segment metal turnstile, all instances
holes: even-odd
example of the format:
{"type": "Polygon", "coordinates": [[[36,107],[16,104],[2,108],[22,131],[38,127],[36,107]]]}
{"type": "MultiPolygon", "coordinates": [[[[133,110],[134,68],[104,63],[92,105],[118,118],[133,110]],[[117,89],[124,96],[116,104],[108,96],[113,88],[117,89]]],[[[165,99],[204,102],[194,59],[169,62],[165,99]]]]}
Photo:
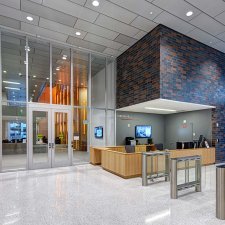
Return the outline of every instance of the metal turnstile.
{"type": "Polygon", "coordinates": [[[195,187],[196,192],[201,192],[201,156],[189,156],[191,157],[186,157],[172,158],[171,161],[171,180],[170,190],[171,198],[173,199],[177,199],[178,195],[178,191],[193,187],[195,187]],[[184,162],[185,164],[185,169],[184,167],[185,173],[185,183],[179,184],[178,186],[177,179],[177,175],[178,165],[180,162],[184,162]],[[190,182],[189,179],[189,169],[190,169],[189,165],[190,161],[195,161],[195,180],[190,182]]]}
{"type": "Polygon", "coordinates": [[[218,164],[216,167],[216,216],[218,219],[225,220],[225,163],[223,164],[218,164]]]}
{"type": "Polygon", "coordinates": [[[142,155],[142,186],[147,186],[148,184],[148,179],[150,179],[153,181],[154,178],[165,177],[165,181],[169,181],[170,172],[169,163],[169,157],[170,153],[168,152],[143,152],[142,155]],[[165,156],[165,172],[160,171],[160,173],[159,174],[158,167],[158,162],[159,156],[165,156]],[[147,170],[148,166],[148,162],[147,158],[150,157],[151,165],[151,170],[150,175],[148,175],[147,170]],[[156,165],[157,167],[155,171],[155,173],[153,167],[153,161],[155,157],[157,161],[156,165]]]}

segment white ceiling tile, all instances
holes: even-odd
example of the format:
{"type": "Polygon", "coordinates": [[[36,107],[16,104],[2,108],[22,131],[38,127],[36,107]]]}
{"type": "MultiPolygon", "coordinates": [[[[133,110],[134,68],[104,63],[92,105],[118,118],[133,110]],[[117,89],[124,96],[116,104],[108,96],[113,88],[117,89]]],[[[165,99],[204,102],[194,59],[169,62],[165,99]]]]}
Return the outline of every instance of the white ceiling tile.
{"type": "Polygon", "coordinates": [[[197,15],[199,15],[201,12],[196,8],[191,5],[183,0],[172,0],[168,1],[162,0],[156,0],[152,2],[152,3],[158,6],[176,16],[184,20],[189,21],[197,15]],[[189,17],[186,16],[186,14],[188,11],[192,11],[193,13],[193,15],[189,17]]]}
{"type": "Polygon", "coordinates": [[[122,44],[118,43],[118,42],[107,39],[93,34],[89,33],[85,36],[85,40],[98,44],[106,46],[114,49],[118,49],[122,47],[122,44]]]}
{"type": "Polygon", "coordinates": [[[159,16],[154,19],[155,22],[159,24],[162,24],[181,33],[185,34],[189,32],[195,28],[195,27],[188,23],[178,18],[177,17],[166,12],[164,12],[159,15],[159,16]]]}
{"type": "Polygon", "coordinates": [[[203,43],[207,45],[208,45],[212,46],[211,45],[216,43],[220,41],[219,40],[213,36],[197,28],[187,34],[187,36],[188,36],[203,43]]]}
{"type": "Polygon", "coordinates": [[[149,32],[158,25],[158,24],[151,21],[140,16],[139,16],[130,24],[133,26],[139,29],[143,30],[147,32],[149,32]]]}
{"type": "Polygon", "coordinates": [[[109,55],[117,56],[116,57],[120,55],[121,54],[123,53],[120,51],[109,48],[107,48],[102,52],[109,55]]]}
{"type": "Polygon", "coordinates": [[[81,29],[90,33],[91,33],[104,37],[108,39],[114,40],[119,34],[120,33],[115,32],[105,28],[88,22],[80,19],[78,19],[75,25],[75,28],[81,29]]]}
{"type": "Polygon", "coordinates": [[[65,13],[88,21],[90,22],[94,22],[99,14],[96,12],[94,12],[94,11],[76,4],[70,1],[66,0],[54,1],[56,0],[43,0],[43,5],[65,13]]]}
{"type": "Polygon", "coordinates": [[[98,18],[95,23],[98,25],[99,25],[112,30],[118,32],[132,37],[138,33],[139,31],[139,30],[126,24],[111,18],[103,15],[101,14],[98,18]]]}
{"type": "Polygon", "coordinates": [[[74,17],[58,11],[52,9],[39,4],[37,4],[27,0],[21,0],[21,8],[22,10],[44,18],[47,19],[64,24],[65,25],[73,27],[77,19],[77,18],[74,17]]]}
{"type": "Polygon", "coordinates": [[[110,0],[110,1],[127,9],[144,17],[148,19],[152,20],[163,11],[163,10],[156,6],[155,6],[144,0],[110,0]]]}
{"type": "Polygon", "coordinates": [[[79,47],[92,50],[94,51],[103,52],[106,48],[105,46],[94,43],[91,43],[91,42],[76,38],[75,37],[69,36],[68,41],[67,39],[67,43],[74,45],[78,47],[79,47]]]}
{"type": "Polygon", "coordinates": [[[215,16],[219,14],[224,11],[225,11],[225,2],[221,0],[185,0],[190,3],[194,6],[200,9],[204,12],[214,17],[215,16]]]}
{"type": "Polygon", "coordinates": [[[84,6],[84,5],[86,1],[87,0],[70,0],[70,1],[80,5],[84,6]]]}
{"type": "Polygon", "coordinates": [[[6,17],[2,16],[0,16],[0,24],[4,26],[9,27],[16,29],[20,29],[20,21],[6,17]]]}
{"type": "Polygon", "coordinates": [[[0,4],[1,4],[11,7],[18,9],[20,9],[20,0],[0,0],[0,4]]]}
{"type": "Polygon", "coordinates": [[[65,42],[66,42],[66,41],[68,37],[69,36],[61,33],[60,33],[48,30],[48,29],[43,28],[29,24],[25,23],[22,22],[21,25],[21,30],[22,30],[28,33],[33,34],[39,35],[41,37],[46,37],[51,39],[60,41],[65,42]]]}
{"type": "Polygon", "coordinates": [[[127,10],[109,2],[110,1],[102,0],[100,1],[100,5],[97,7],[93,6],[92,4],[92,0],[87,0],[86,4],[85,5],[86,7],[98,12],[106,15],[113,18],[128,24],[133,21],[136,17],[137,15],[127,10]]]}
{"type": "Polygon", "coordinates": [[[130,46],[124,45],[119,49],[122,53],[123,52],[130,48],[130,46]]]}
{"type": "Polygon", "coordinates": [[[73,36],[76,36],[76,32],[78,31],[82,34],[79,36],[76,37],[79,38],[83,39],[87,33],[87,32],[76,29],[73,28],[59,23],[57,23],[53,21],[47,20],[43,18],[40,18],[39,26],[47,29],[62,33],[73,36]]]}
{"type": "Polygon", "coordinates": [[[225,42],[221,41],[217,43],[212,47],[214,48],[224,53],[225,53],[225,42]]]}
{"type": "Polygon", "coordinates": [[[39,4],[42,4],[43,0],[28,0],[39,4]]]}
{"type": "Polygon", "coordinates": [[[217,36],[217,37],[225,42],[225,32],[222,33],[217,36]]]}
{"type": "Polygon", "coordinates": [[[141,39],[143,37],[147,34],[147,32],[141,31],[139,31],[133,38],[137,39],[141,39]]]}
{"type": "Polygon", "coordinates": [[[225,31],[225,26],[214,20],[214,19],[203,13],[202,13],[190,21],[190,23],[207,32],[212,34],[213,35],[217,35],[225,31]]]}
{"type": "MultiPolygon", "coordinates": [[[[224,24],[225,26],[225,10],[224,12],[215,17],[215,19],[224,24]]],[[[225,3],[224,2],[224,4],[225,4],[225,3]]]]}
{"type": "Polygon", "coordinates": [[[125,45],[131,46],[132,45],[138,40],[133,38],[132,38],[128,36],[121,34],[114,40],[125,45]]]}
{"type": "Polygon", "coordinates": [[[2,5],[0,5],[0,15],[12,18],[13,19],[26,22],[32,24],[37,25],[39,20],[39,17],[28,13],[26,13],[16,9],[2,5]],[[28,21],[26,18],[28,15],[33,17],[34,20],[32,21],[28,21]]]}

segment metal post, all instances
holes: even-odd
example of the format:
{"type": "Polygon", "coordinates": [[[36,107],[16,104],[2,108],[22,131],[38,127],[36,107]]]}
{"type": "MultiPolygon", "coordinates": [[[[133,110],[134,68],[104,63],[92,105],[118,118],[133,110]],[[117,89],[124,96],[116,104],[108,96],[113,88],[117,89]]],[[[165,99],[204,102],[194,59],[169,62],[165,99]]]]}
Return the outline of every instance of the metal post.
{"type": "Polygon", "coordinates": [[[142,154],[142,186],[147,186],[147,156],[144,154],[142,154]]]}
{"type": "Polygon", "coordinates": [[[225,220],[225,164],[221,164],[223,165],[218,165],[216,168],[216,216],[218,219],[225,220]]]}
{"type": "Polygon", "coordinates": [[[194,162],[196,162],[195,165],[196,180],[197,184],[195,188],[196,193],[197,192],[201,192],[201,159],[198,159],[194,162]]]}
{"type": "Polygon", "coordinates": [[[177,189],[177,160],[175,159],[171,159],[171,178],[170,183],[171,181],[170,190],[171,198],[173,199],[177,199],[178,192],[177,189]]]}
{"type": "Polygon", "coordinates": [[[166,172],[167,176],[165,176],[165,181],[169,181],[170,179],[170,171],[169,158],[169,154],[165,155],[165,174],[166,172]]]}
{"type": "Polygon", "coordinates": [[[187,159],[185,162],[185,183],[189,183],[189,162],[187,159]]]}

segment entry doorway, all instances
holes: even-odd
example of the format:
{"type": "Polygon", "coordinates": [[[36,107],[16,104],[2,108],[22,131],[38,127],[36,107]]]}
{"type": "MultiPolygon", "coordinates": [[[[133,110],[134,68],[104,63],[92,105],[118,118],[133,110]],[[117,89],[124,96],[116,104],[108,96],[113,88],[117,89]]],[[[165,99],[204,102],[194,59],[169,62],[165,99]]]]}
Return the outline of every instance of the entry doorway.
{"type": "Polygon", "coordinates": [[[49,106],[41,107],[39,105],[29,107],[29,120],[28,137],[29,151],[28,155],[29,159],[29,169],[36,169],[66,166],[72,165],[71,136],[72,132],[71,115],[71,109],[66,109],[61,107],[49,106]]]}

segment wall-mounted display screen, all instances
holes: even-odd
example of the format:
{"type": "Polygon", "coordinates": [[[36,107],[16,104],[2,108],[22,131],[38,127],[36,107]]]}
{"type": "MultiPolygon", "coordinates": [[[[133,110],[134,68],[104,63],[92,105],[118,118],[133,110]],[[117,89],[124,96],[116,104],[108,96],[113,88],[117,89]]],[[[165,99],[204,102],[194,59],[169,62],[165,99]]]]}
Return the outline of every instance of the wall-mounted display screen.
{"type": "Polygon", "coordinates": [[[103,138],[103,127],[101,126],[97,127],[94,128],[95,138],[103,138]]]}
{"type": "Polygon", "coordinates": [[[136,126],[135,127],[135,138],[151,138],[152,132],[152,127],[148,125],[138,125],[136,126]]]}

